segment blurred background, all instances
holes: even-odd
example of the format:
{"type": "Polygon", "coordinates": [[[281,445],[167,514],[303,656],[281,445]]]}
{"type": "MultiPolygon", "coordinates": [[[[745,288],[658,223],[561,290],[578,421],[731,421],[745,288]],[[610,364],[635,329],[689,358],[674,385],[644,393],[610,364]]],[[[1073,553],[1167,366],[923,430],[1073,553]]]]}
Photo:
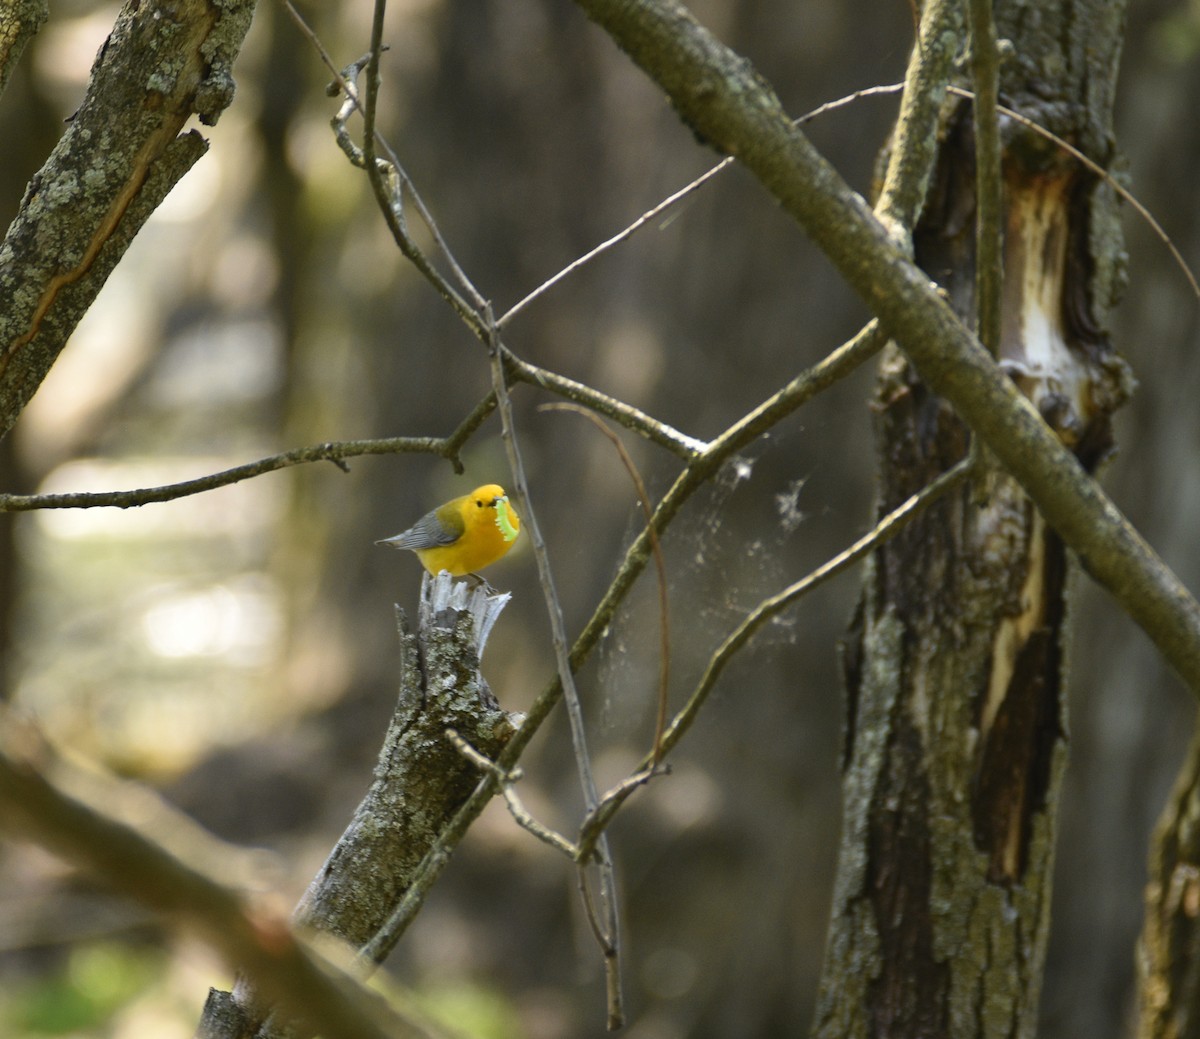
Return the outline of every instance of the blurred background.
{"type": "MultiPolygon", "coordinates": [[[[147,783],[223,839],[268,852],[270,881],[289,905],[302,892],[365,790],[398,684],[394,604],[414,609],[421,571],[415,559],[373,546],[443,500],[486,481],[510,482],[494,416],[466,449],[467,474],[427,456],[375,457],[279,472],[194,498],[138,508],[0,515],[0,663],[3,694],[74,758],[147,783]]],[[[279,5],[263,3],[237,67],[237,101],[210,133],[212,148],[141,233],[0,453],[4,491],[109,490],[171,482],[320,440],[449,433],[490,388],[485,353],[392,245],[363,177],[333,144],[327,70],[279,5]]],[[[858,591],[854,573],[814,593],[740,655],[674,761],[674,774],[635,796],[612,829],[624,899],[631,1037],[794,1035],[808,1028],[822,953],[839,823],[840,692],[835,648],[858,591]]],[[[398,0],[389,6],[380,123],[466,270],[500,311],[717,161],[676,119],[662,97],[570,3],[539,0],[398,0]]],[[[867,316],[814,249],[747,175],[734,168],[669,215],[567,280],[515,319],[506,338],[519,355],[626,400],[695,437],[710,438],[858,329],[867,316]]],[[[1076,581],[1071,746],[1041,1035],[1103,1039],[1126,1033],[1147,843],[1192,726],[1193,704],[1139,631],[1084,579],[1076,581]]],[[[399,998],[456,1034],[537,1039],[603,1035],[603,978],[567,864],[493,806],[477,824],[388,968],[399,998]]],[[[868,527],[874,473],[865,369],[793,416],[690,503],[665,540],[673,606],[673,703],[682,703],[715,646],[759,600],[809,571],[868,527]]],[[[29,846],[0,845],[0,1035],[165,1038],[192,1034],[207,988],[231,981],[204,949],[163,933],[147,915],[29,846]]],[[[1130,286],[1115,335],[1142,386],[1117,421],[1121,452],[1104,477],[1119,503],[1191,588],[1200,588],[1200,324],[1197,307],[1161,242],[1129,216],[1130,286]]],[[[1194,268],[1200,267],[1200,3],[1151,0],[1132,7],[1116,122],[1133,186],[1194,268]]],[[[515,388],[516,427],[571,635],[584,624],[638,524],[637,502],[611,445],[579,416],[537,410],[550,396],[515,388]]],[[[707,25],[757,64],[793,113],[902,75],[913,27],[908,4],[704,0],[692,7],[707,25]]],[[[0,106],[0,220],[6,225],[79,98],[117,6],[64,0],[26,55],[0,106]]],[[[647,575],[579,678],[601,786],[617,781],[649,746],[659,638],[653,585],[647,575]]],[[[487,575],[514,595],[484,655],[484,672],[505,707],[522,710],[553,674],[547,623],[527,544],[487,575]]],[[[544,822],[571,831],[580,809],[566,725],[559,715],[532,744],[521,794],[544,822]]],[[[864,192],[896,103],[873,98],[812,123],[815,143],[864,192]]],[[[368,49],[369,3],[301,8],[340,66],[368,49]]],[[[679,470],[672,456],[623,433],[652,493],[662,493],[679,470]]]]}

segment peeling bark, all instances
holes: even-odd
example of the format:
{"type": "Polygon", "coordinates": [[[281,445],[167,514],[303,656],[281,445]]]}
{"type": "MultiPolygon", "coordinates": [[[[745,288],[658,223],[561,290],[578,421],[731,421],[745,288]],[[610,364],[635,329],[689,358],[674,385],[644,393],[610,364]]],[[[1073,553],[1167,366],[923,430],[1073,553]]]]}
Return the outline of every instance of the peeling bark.
{"type": "MultiPolygon", "coordinates": [[[[819,1036],[1033,1036],[1048,928],[1056,808],[1066,756],[1065,675],[1068,553],[1014,480],[986,463],[972,486],[938,505],[874,555],[843,655],[848,699],[845,828],[815,1033],[819,1036]]],[[[1003,120],[1004,284],[999,363],[1086,468],[1092,470],[1112,451],[1111,413],[1127,397],[1132,380],[1106,337],[1107,314],[1120,288],[1120,264],[1096,254],[1119,247],[1097,230],[1111,228],[1111,198],[1090,173],[1030,129],[1003,120]]],[[[1076,144],[1101,164],[1112,158],[1108,131],[1112,90],[1094,81],[1114,76],[1120,36],[1092,38],[1086,73],[1073,34],[1020,36],[1028,12],[1018,4],[997,4],[998,31],[1014,41],[1019,57],[1001,72],[1002,101],[1076,144]]],[[[967,454],[970,433],[949,406],[926,387],[909,361],[893,346],[883,356],[874,402],[881,469],[878,513],[882,515],[967,454]]],[[[969,104],[947,112],[937,172],[914,242],[916,260],[942,286],[956,312],[970,323],[976,308],[974,137],[969,104]]],[[[1045,24],[1091,25],[1098,35],[1119,28],[1120,18],[1081,16],[1086,3],[1063,3],[1045,11],[1045,24]]]]}

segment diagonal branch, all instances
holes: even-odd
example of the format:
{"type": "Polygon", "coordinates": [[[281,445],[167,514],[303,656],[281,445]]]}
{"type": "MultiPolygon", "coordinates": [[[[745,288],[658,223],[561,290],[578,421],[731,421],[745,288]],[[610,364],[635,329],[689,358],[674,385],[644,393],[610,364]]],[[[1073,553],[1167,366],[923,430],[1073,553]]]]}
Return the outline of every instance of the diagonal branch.
{"type": "Polygon", "coordinates": [[[197,935],[222,956],[228,965],[247,969],[268,994],[332,1039],[378,1039],[413,1034],[393,1013],[352,978],[323,961],[295,935],[286,920],[263,906],[252,906],[242,894],[223,885],[125,823],[115,820],[95,807],[61,791],[34,767],[33,754],[12,750],[11,719],[7,719],[10,745],[0,751],[0,831],[32,840],[80,868],[87,869],[115,889],[170,919],[175,925],[197,935]]]}
{"type": "MultiPolygon", "coordinates": [[[[647,527],[630,545],[614,579],[570,650],[570,669],[576,672],[590,655],[651,556],[653,540],[663,532],[687,502],[725,463],[763,431],[764,411],[769,410],[777,421],[819,392],[853,372],[884,344],[874,321],[858,335],[792,381],[788,386],[704,448],[681,472],[657,506],[647,527]]],[[[450,855],[494,793],[494,779],[489,775],[446,825],[414,875],[411,886],[374,941],[393,947],[416,917],[426,894],[449,862],[450,855]]],[[[511,771],[527,746],[563,696],[563,685],[557,676],[548,683],[529,708],[524,721],[495,762],[501,772],[511,771]]],[[[603,830],[594,830],[593,838],[603,830]]]]}
{"type": "Polygon", "coordinates": [[[7,2],[0,7],[0,95],[2,95],[9,79],[26,45],[41,28],[48,16],[48,0],[20,0],[20,2],[7,2]]]}
{"type": "Polygon", "coordinates": [[[889,162],[875,210],[881,222],[891,231],[893,239],[905,252],[911,252],[911,233],[923,208],[937,153],[937,126],[960,35],[962,20],[961,5],[955,0],[929,0],[923,7],[915,46],[906,72],[900,110],[889,147],[889,162]]]}
{"type": "MultiPolygon", "coordinates": [[[[534,549],[539,578],[551,627],[555,660],[568,718],[577,769],[585,807],[589,812],[595,809],[599,798],[586,738],[585,725],[568,652],[565,625],[548,555],[534,511],[515,428],[505,377],[501,339],[490,305],[483,311],[488,329],[493,388],[498,402],[509,465],[525,512],[524,522],[534,549]]],[[[613,1031],[624,1026],[624,1014],[620,970],[619,914],[614,866],[608,842],[603,838],[597,843],[595,863],[600,891],[599,906],[592,900],[588,877],[589,863],[578,863],[578,881],[589,924],[604,956],[608,995],[608,1028],[613,1031]]]]}
{"type": "Polygon", "coordinates": [[[675,0],[576,0],[668,95],[685,123],[720,150],[737,157],[814,240],[906,352],[932,390],[949,401],[999,461],[1015,477],[1094,578],[1107,588],[1149,636],[1198,697],[1200,693],[1200,605],[1053,433],[942,298],[926,274],[909,261],[865,203],[792,124],[776,95],[747,60],[723,45],[675,0]]]}
{"type": "Polygon", "coordinates": [[[1003,184],[1001,173],[1001,152],[997,108],[1000,58],[990,0],[969,0],[967,5],[971,39],[972,72],[976,98],[974,109],[976,180],[976,331],[980,340],[993,356],[998,356],[1000,347],[1003,274],[1002,228],[1003,184]]]}
{"type": "Polygon", "coordinates": [[[29,186],[19,212],[0,246],[0,434],[6,434],[46,375],[77,324],[142,225],[166,195],[207,149],[207,143],[196,131],[180,132],[194,113],[211,126],[234,97],[230,67],[250,23],[254,0],[214,3],[207,0],[132,0],[124,6],[93,68],[87,95],[62,138],[29,186]]]}

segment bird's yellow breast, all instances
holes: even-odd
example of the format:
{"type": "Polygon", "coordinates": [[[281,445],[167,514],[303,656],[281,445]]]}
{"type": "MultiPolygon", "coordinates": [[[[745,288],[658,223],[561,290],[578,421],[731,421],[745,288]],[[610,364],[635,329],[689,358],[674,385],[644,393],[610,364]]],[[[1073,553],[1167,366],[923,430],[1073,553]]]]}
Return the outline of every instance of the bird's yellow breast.
{"type": "Polygon", "coordinates": [[[420,561],[430,573],[435,575],[443,569],[455,576],[461,576],[478,570],[498,560],[510,550],[520,529],[519,517],[500,485],[486,485],[437,509],[439,519],[446,526],[461,527],[462,532],[453,543],[416,550],[420,561]]]}

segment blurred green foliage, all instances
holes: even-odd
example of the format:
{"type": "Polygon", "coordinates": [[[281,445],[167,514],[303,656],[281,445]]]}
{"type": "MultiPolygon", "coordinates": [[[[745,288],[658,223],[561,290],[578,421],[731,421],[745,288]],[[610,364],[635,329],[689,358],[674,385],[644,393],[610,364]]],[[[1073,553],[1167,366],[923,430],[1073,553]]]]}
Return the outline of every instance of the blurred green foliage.
{"type": "Polygon", "coordinates": [[[42,1036],[66,1036],[83,1032],[96,1037],[111,1034],[104,1024],[146,989],[161,983],[166,971],[166,957],[161,949],[108,941],[78,945],[68,952],[58,970],[7,985],[0,995],[0,1034],[13,1039],[42,1036]]]}

